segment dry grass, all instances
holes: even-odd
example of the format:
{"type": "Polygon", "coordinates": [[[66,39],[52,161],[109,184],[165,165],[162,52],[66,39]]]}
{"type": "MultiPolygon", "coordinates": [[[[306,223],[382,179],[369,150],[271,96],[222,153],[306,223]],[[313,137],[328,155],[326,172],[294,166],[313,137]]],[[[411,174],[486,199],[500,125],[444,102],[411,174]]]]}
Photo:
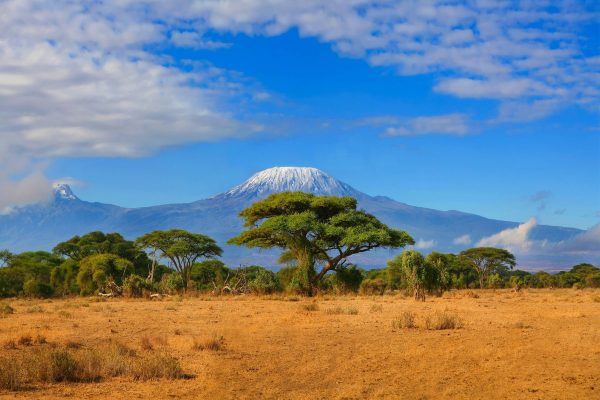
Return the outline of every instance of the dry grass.
{"type": "Polygon", "coordinates": [[[357,307],[353,306],[341,307],[343,306],[337,306],[327,310],[326,313],[332,315],[358,315],[359,311],[357,307]]]}
{"type": "Polygon", "coordinates": [[[294,298],[301,303],[289,302],[289,297],[222,296],[208,301],[201,298],[170,299],[160,302],[137,299],[108,299],[96,304],[94,299],[36,300],[13,300],[14,314],[3,314],[0,323],[0,399],[54,399],[59,398],[94,399],[109,396],[114,400],[136,398],[237,398],[298,399],[317,398],[340,399],[534,399],[597,399],[600,382],[600,309],[593,298],[600,297],[600,290],[550,290],[525,290],[517,296],[509,290],[474,290],[477,299],[466,291],[454,291],[448,298],[430,297],[423,303],[396,295],[371,297],[341,296],[319,296],[315,299],[294,298]],[[299,312],[304,304],[309,304],[317,300],[322,312],[299,312]],[[143,337],[148,338],[153,349],[145,350],[140,346],[143,337]],[[46,313],[25,312],[36,305],[44,306],[46,313]],[[62,309],[76,314],[71,320],[58,315],[62,309]],[[31,345],[18,345],[19,337],[31,337],[31,345]],[[404,321],[403,313],[414,316],[412,325],[404,321]],[[164,310],[167,304],[176,305],[177,311],[164,310]],[[220,337],[227,338],[226,347],[220,337]]]}
{"type": "Polygon", "coordinates": [[[153,346],[154,347],[149,337],[145,336],[143,336],[140,340],[140,348],[143,350],[153,350],[153,346]]]}
{"type": "Polygon", "coordinates": [[[199,351],[221,351],[224,347],[224,337],[222,336],[213,335],[210,339],[200,340],[197,338],[193,339],[192,349],[199,351]]]}
{"type": "Polygon", "coordinates": [[[425,318],[425,325],[426,329],[431,330],[438,330],[457,329],[462,328],[463,324],[460,318],[453,314],[443,311],[445,312],[437,312],[432,315],[425,318]]]}
{"type": "Polygon", "coordinates": [[[416,322],[416,316],[414,312],[404,311],[397,320],[392,321],[392,329],[400,329],[407,328],[412,329],[417,327],[416,322]]]}
{"type": "Polygon", "coordinates": [[[319,309],[319,305],[316,303],[310,303],[306,304],[302,304],[301,307],[302,310],[311,312],[314,311],[318,311],[319,309]]]}
{"type": "Polygon", "coordinates": [[[0,303],[0,315],[7,315],[14,314],[15,310],[14,309],[11,305],[6,303],[2,303],[1,305],[0,303]]]}

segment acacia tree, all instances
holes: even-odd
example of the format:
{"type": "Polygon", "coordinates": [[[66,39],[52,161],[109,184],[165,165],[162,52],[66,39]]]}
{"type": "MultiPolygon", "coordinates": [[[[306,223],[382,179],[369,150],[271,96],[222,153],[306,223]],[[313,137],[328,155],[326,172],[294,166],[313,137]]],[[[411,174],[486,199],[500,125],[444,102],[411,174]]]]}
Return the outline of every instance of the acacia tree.
{"type": "Polygon", "coordinates": [[[292,256],[297,262],[297,273],[296,277],[299,288],[307,294],[312,295],[314,288],[327,272],[336,270],[344,266],[349,256],[381,247],[386,248],[396,248],[415,243],[413,239],[404,231],[389,228],[372,215],[357,209],[357,200],[351,197],[319,196],[302,192],[284,192],[271,195],[265,199],[255,203],[241,212],[239,216],[244,217],[246,230],[239,235],[229,240],[230,244],[243,245],[250,248],[279,248],[288,253],[286,257],[292,256]],[[322,265],[320,271],[316,271],[316,264],[322,265]]]}
{"type": "Polygon", "coordinates": [[[201,234],[193,233],[179,229],[173,229],[165,231],[155,231],[142,236],[136,240],[136,244],[142,248],[158,252],[160,257],[169,260],[170,266],[176,270],[181,276],[184,290],[186,290],[191,278],[192,268],[195,262],[201,258],[212,258],[222,255],[222,250],[211,237],[201,234]]]}
{"type": "Polygon", "coordinates": [[[3,267],[8,265],[13,255],[9,250],[0,250],[0,267],[3,267]]]}
{"type": "Polygon", "coordinates": [[[475,270],[479,278],[480,289],[481,287],[482,289],[490,274],[495,273],[501,274],[513,269],[516,264],[515,256],[507,250],[490,247],[480,247],[476,248],[472,248],[464,251],[459,254],[459,259],[466,264],[475,270]]]}

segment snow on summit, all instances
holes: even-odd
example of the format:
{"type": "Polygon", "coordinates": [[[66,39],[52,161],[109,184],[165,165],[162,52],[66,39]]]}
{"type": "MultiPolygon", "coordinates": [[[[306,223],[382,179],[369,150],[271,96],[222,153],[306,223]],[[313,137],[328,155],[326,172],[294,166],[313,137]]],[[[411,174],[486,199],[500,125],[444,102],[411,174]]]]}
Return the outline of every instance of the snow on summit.
{"type": "Polygon", "coordinates": [[[319,195],[356,195],[358,192],[353,188],[318,169],[309,167],[273,167],[257,173],[241,184],[224,193],[225,197],[244,196],[261,196],[265,194],[287,191],[300,191],[312,193],[319,195]]]}
{"type": "Polygon", "coordinates": [[[70,200],[77,200],[77,198],[72,191],[69,185],[64,183],[54,183],[53,185],[54,195],[55,193],[55,198],[59,199],[70,200]]]}

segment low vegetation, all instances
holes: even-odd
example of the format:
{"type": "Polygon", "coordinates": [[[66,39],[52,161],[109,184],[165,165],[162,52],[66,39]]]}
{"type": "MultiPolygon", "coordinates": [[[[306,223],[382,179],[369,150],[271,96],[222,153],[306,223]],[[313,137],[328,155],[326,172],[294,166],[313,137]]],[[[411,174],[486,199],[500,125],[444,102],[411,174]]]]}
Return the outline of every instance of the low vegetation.
{"type": "MultiPolygon", "coordinates": [[[[138,353],[117,342],[113,342],[107,345],[90,349],[77,349],[67,346],[60,347],[45,345],[36,346],[24,351],[14,353],[9,356],[0,356],[0,389],[13,391],[26,389],[43,383],[76,382],[96,382],[109,378],[120,376],[128,376],[137,380],[175,379],[185,377],[178,360],[166,353],[147,351],[138,353]]],[[[23,345],[21,339],[18,345],[23,345]]]]}

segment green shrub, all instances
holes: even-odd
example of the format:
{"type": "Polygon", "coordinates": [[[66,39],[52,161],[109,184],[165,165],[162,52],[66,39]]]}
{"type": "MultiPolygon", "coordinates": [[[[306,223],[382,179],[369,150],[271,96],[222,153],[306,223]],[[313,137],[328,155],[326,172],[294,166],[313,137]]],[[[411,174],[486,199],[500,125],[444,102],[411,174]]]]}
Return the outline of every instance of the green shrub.
{"type": "Polygon", "coordinates": [[[54,289],[48,284],[38,281],[34,279],[29,279],[24,283],[23,287],[23,291],[25,295],[30,297],[45,298],[51,298],[54,294],[54,289]]]}
{"type": "Polygon", "coordinates": [[[123,287],[124,295],[128,297],[141,297],[144,293],[144,291],[152,291],[154,287],[150,282],[138,275],[133,274],[126,277],[123,281],[123,287]]]}
{"type": "Polygon", "coordinates": [[[260,269],[256,274],[254,278],[248,284],[249,289],[253,292],[259,294],[270,294],[279,290],[279,283],[275,274],[271,271],[264,269],[260,269]]]}
{"type": "Polygon", "coordinates": [[[360,289],[360,293],[364,295],[383,295],[385,291],[386,287],[386,282],[382,279],[378,278],[376,279],[366,279],[361,282],[360,289]]]}
{"type": "Polygon", "coordinates": [[[171,273],[163,275],[159,284],[160,291],[163,293],[175,294],[183,290],[184,284],[183,286],[183,281],[179,273],[171,273]]]}

